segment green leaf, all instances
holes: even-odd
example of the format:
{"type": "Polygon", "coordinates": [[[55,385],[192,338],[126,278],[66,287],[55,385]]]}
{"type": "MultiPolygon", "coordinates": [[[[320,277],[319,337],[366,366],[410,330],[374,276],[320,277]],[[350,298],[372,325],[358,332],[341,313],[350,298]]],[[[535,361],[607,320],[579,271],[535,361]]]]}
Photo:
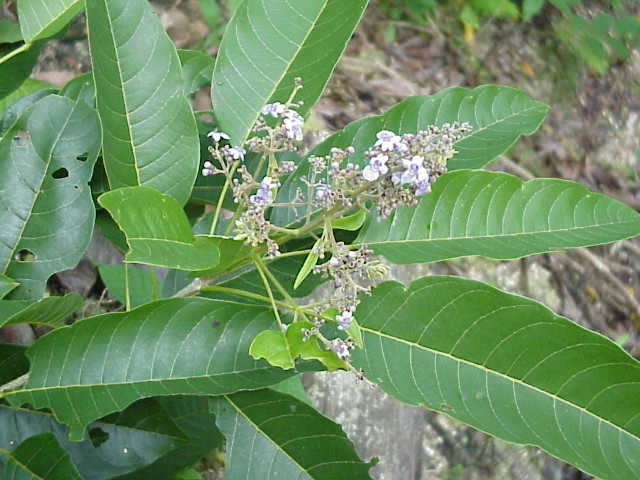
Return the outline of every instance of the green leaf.
{"type": "Polygon", "coordinates": [[[18,286],[18,283],[13,281],[12,279],[4,275],[0,274],[0,299],[1,299],[18,286]]]}
{"type": "Polygon", "coordinates": [[[182,206],[189,198],[196,176],[199,163],[198,135],[193,114],[183,91],[180,62],[175,48],[149,4],[146,0],[89,0],[86,8],[90,47],[98,107],[103,129],[103,153],[105,166],[111,188],[144,185],[174,197],[182,206]]]}
{"type": "Polygon", "coordinates": [[[319,259],[318,255],[314,250],[321,247],[322,243],[322,239],[318,239],[307,256],[298,273],[294,282],[293,289],[296,290],[304,281],[312,271],[319,259]]]}
{"type": "Polygon", "coordinates": [[[182,65],[182,71],[183,89],[186,94],[190,94],[196,91],[201,87],[210,83],[213,74],[214,62],[213,58],[200,51],[190,50],[178,50],[178,54],[182,65]]]}
{"type": "Polygon", "coordinates": [[[361,228],[364,223],[367,216],[366,211],[362,210],[358,210],[356,213],[349,215],[345,217],[335,219],[331,221],[331,226],[335,229],[351,231],[356,231],[361,228]]]}
{"type": "Polygon", "coordinates": [[[36,44],[29,46],[25,44],[9,52],[4,48],[0,48],[0,99],[2,99],[10,94],[20,87],[25,80],[30,76],[32,70],[36,63],[40,51],[41,43],[36,41],[36,44]]]}
{"type": "Polygon", "coordinates": [[[220,262],[218,241],[215,237],[193,236],[187,216],[174,198],[147,187],[128,187],[107,192],[99,197],[98,203],[107,210],[126,236],[130,250],[125,257],[125,261],[185,270],[203,270],[215,267],[220,262]]]}
{"type": "Polygon", "coordinates": [[[638,478],[640,460],[640,364],[611,341],[556,315],[541,304],[522,297],[505,293],[482,283],[459,278],[434,276],[418,280],[405,289],[401,284],[390,282],[379,285],[370,297],[364,297],[358,308],[358,319],[363,333],[364,349],[352,352],[353,366],[363,369],[365,375],[389,394],[408,404],[419,405],[445,413],[480,430],[514,443],[536,445],[551,454],[597,477],[625,480],[638,478]]]}
{"type": "Polygon", "coordinates": [[[20,25],[5,18],[0,18],[0,44],[9,43],[16,43],[22,41],[23,39],[20,28],[20,25]]]}
{"type": "Polygon", "coordinates": [[[83,306],[84,300],[82,296],[76,293],[70,293],[63,296],[52,296],[44,298],[34,304],[27,301],[13,300],[0,300],[0,327],[25,323],[45,325],[53,328],[57,328],[65,325],[65,321],[77,310],[83,306]]]}
{"type": "Polygon", "coordinates": [[[0,406],[0,449],[10,450],[15,445],[32,436],[47,432],[53,434],[64,450],[69,453],[71,460],[83,478],[94,480],[105,480],[122,475],[146,466],[176,449],[180,445],[186,445],[187,441],[168,414],[155,405],[154,401],[144,403],[145,410],[138,416],[132,416],[130,410],[140,409],[137,403],[120,416],[91,424],[88,429],[88,434],[79,442],[69,442],[68,437],[68,429],[56,422],[50,414],[36,411],[0,406]]]}
{"type": "Polygon", "coordinates": [[[50,433],[42,433],[26,440],[19,445],[14,451],[0,450],[0,454],[4,455],[7,460],[4,470],[0,473],[0,477],[6,480],[83,480],[70,460],[69,455],[61,448],[54,435],[50,433]]]}
{"type": "Polygon", "coordinates": [[[310,322],[304,321],[297,321],[288,326],[286,333],[286,339],[293,359],[300,357],[304,360],[316,360],[320,362],[330,371],[341,369],[347,370],[348,368],[345,362],[339,359],[333,351],[323,349],[319,344],[316,337],[307,338],[304,331],[313,329],[313,326],[310,322]]]}
{"type": "MultiPolygon", "coordinates": [[[[28,371],[29,364],[25,354],[26,347],[20,345],[0,344],[0,385],[3,385],[19,377],[28,371]]],[[[1,443],[0,448],[5,448],[1,443]]]]}
{"type": "Polygon", "coordinates": [[[533,18],[539,14],[544,6],[545,0],[524,0],[522,4],[522,15],[523,21],[528,22],[533,18]]]}
{"type": "Polygon", "coordinates": [[[92,108],[95,108],[95,88],[93,84],[92,73],[85,73],[74,78],[67,83],[60,92],[60,95],[67,97],[74,101],[74,102],[81,101],[85,103],[92,108]]]}
{"type": "Polygon", "coordinates": [[[152,464],[146,467],[119,478],[118,480],[139,480],[160,479],[169,477],[173,474],[193,465],[200,460],[222,446],[224,438],[215,425],[215,416],[209,412],[209,401],[208,397],[188,396],[173,396],[169,397],[162,397],[152,400],[158,403],[175,424],[186,437],[187,443],[180,446],[176,449],[170,451],[152,464]]]}
{"type": "Polygon", "coordinates": [[[0,142],[6,136],[9,130],[13,127],[17,120],[37,102],[43,98],[55,93],[55,89],[47,89],[45,90],[37,90],[31,93],[27,94],[8,104],[7,106],[2,114],[0,125],[0,142]]]}
{"type": "Polygon", "coordinates": [[[580,184],[558,179],[535,179],[525,183],[513,176],[496,172],[470,171],[456,171],[444,175],[434,185],[433,192],[422,197],[417,206],[399,208],[385,219],[381,219],[373,211],[358,240],[395,263],[415,263],[435,261],[469,255],[479,255],[496,259],[510,259],[538,253],[602,244],[640,235],[640,215],[631,208],[620,202],[590,191],[580,184]]]}
{"type": "MultiPolygon", "coordinates": [[[[409,97],[383,114],[358,120],[332,135],[312,150],[309,155],[322,156],[329,154],[333,147],[345,148],[353,145],[355,152],[350,158],[353,163],[364,166],[367,161],[363,153],[375,143],[377,131],[385,129],[401,133],[415,133],[429,126],[455,122],[468,122],[473,129],[454,144],[457,152],[448,165],[449,170],[468,168],[481,168],[509,149],[521,135],[531,135],[538,129],[545,117],[548,109],[546,105],[530,98],[518,90],[508,87],[493,85],[485,85],[472,90],[461,87],[452,87],[433,95],[409,97]]],[[[306,160],[287,180],[279,190],[278,202],[289,203],[293,201],[299,188],[307,189],[302,180],[309,172],[309,164],[306,160]]],[[[291,208],[275,208],[270,221],[280,225],[292,224],[296,219],[291,208]]]]}
{"type": "Polygon", "coordinates": [[[97,115],[87,106],[56,95],[49,95],[36,103],[18,119],[0,142],[0,204],[7,206],[0,211],[0,272],[21,283],[9,296],[18,299],[42,298],[47,279],[54,273],[75,267],[83,255],[90,241],[94,224],[95,212],[88,184],[99,148],[100,130],[97,115]]]}
{"type": "Polygon", "coordinates": [[[370,479],[368,471],[372,464],[362,462],[358,457],[353,446],[339,425],[326,418],[306,403],[288,395],[270,390],[261,390],[210,399],[211,410],[216,416],[216,422],[227,438],[225,479],[232,480],[250,478],[260,478],[266,480],[303,478],[308,479],[347,480],[370,479]]]}
{"type": "Polygon", "coordinates": [[[152,271],[131,266],[126,267],[122,265],[113,266],[109,265],[99,265],[98,268],[100,276],[110,294],[123,305],[126,305],[126,294],[127,284],[129,292],[131,309],[156,299],[158,296],[157,292],[158,288],[157,282],[152,271]]]}
{"type": "Polygon", "coordinates": [[[457,153],[448,165],[450,170],[469,168],[481,168],[509,149],[521,135],[531,135],[537,131],[545,117],[549,107],[543,103],[533,100],[518,90],[509,87],[494,85],[486,85],[471,89],[460,87],[451,87],[433,95],[409,97],[381,115],[358,120],[331,136],[314,149],[312,155],[326,155],[332,147],[342,147],[353,146],[356,150],[352,159],[361,164],[364,160],[364,152],[375,143],[377,131],[388,129],[400,133],[414,133],[431,125],[441,125],[448,122],[468,122],[473,129],[455,144],[457,153]]]}
{"type": "Polygon", "coordinates": [[[48,83],[39,80],[31,79],[26,79],[17,89],[0,101],[0,115],[13,103],[29,94],[37,91],[44,90],[52,94],[54,91],[48,83]]]}
{"type": "Polygon", "coordinates": [[[212,96],[214,108],[222,130],[229,134],[234,144],[242,144],[248,136],[264,105],[273,101],[286,102],[293,90],[295,77],[301,77],[304,87],[295,100],[305,102],[299,111],[304,115],[312,107],[320,96],[338,60],[342,54],[367,5],[368,0],[309,0],[294,3],[277,0],[245,0],[238,7],[226,28],[216,61],[212,85],[212,96]]]}
{"type": "Polygon", "coordinates": [[[270,387],[270,389],[280,393],[289,395],[309,405],[313,405],[305,390],[302,381],[301,376],[297,375],[289,378],[277,384],[270,387]]]}
{"type": "Polygon", "coordinates": [[[294,361],[285,334],[279,330],[266,330],[259,333],[253,340],[250,346],[249,353],[255,360],[264,359],[270,364],[286,370],[294,368],[294,361]]]}
{"type": "Polygon", "coordinates": [[[40,39],[44,39],[53,36],[65,27],[71,20],[82,8],[84,3],[80,0],[18,0],[18,14],[20,22],[20,26],[25,42],[30,43],[40,39]]]}
{"type": "Polygon", "coordinates": [[[219,395],[246,389],[257,389],[276,383],[297,372],[286,372],[250,358],[248,352],[250,342],[259,332],[271,328],[273,317],[269,309],[228,302],[192,298],[165,300],[148,304],[126,313],[113,313],[88,318],[69,327],[54,331],[39,339],[27,352],[32,366],[25,389],[5,393],[5,397],[16,407],[26,402],[37,408],[49,408],[61,422],[70,426],[70,439],[79,440],[87,423],[108,414],[119,411],[136,400],[152,396],[187,394],[219,395]]]}

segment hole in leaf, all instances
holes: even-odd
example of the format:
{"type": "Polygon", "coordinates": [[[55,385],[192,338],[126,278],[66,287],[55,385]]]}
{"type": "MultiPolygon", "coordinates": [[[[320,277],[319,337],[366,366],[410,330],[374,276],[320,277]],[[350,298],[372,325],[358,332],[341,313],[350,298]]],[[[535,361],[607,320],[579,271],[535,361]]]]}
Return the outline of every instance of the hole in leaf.
{"type": "Polygon", "coordinates": [[[89,438],[92,445],[97,448],[107,441],[109,438],[109,434],[100,428],[96,427],[89,430],[89,438]]]}
{"type": "Polygon", "coordinates": [[[77,156],[76,159],[81,162],[86,162],[88,157],[88,154],[82,154],[84,155],[77,156]]]}
{"type": "Polygon", "coordinates": [[[15,254],[15,258],[17,261],[24,262],[29,262],[34,261],[38,258],[37,257],[35,253],[27,249],[21,249],[15,254]]]}
{"type": "Polygon", "coordinates": [[[69,172],[66,168],[62,167],[52,172],[52,177],[55,179],[59,179],[66,178],[69,176],[69,172]]]}
{"type": "Polygon", "coordinates": [[[78,185],[74,185],[73,187],[76,191],[77,190],[80,188],[78,185]]]}

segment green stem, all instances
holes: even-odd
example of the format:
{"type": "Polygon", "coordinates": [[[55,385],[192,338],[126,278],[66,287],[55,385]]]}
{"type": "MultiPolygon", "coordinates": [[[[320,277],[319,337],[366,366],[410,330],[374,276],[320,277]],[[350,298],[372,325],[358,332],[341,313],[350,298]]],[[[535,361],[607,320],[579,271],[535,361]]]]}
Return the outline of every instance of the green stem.
{"type": "MultiPolygon", "coordinates": [[[[205,287],[200,291],[207,292],[215,292],[226,293],[255,300],[261,301],[268,304],[272,303],[270,298],[268,297],[251,292],[233,288],[214,285],[205,287]]],[[[286,308],[290,308],[291,306],[283,302],[274,299],[275,304],[281,307],[286,308]]]]}
{"type": "Polygon", "coordinates": [[[214,235],[222,207],[225,198],[234,174],[240,163],[239,161],[235,161],[232,165],[230,170],[227,176],[218,201],[212,222],[209,234],[214,235]]]}
{"type": "Polygon", "coordinates": [[[265,273],[266,268],[260,257],[254,254],[254,261],[257,270],[261,278],[265,288],[268,294],[276,320],[279,326],[282,327],[282,323],[277,306],[276,301],[273,295],[269,282],[265,273]]]}
{"type": "Polygon", "coordinates": [[[26,51],[30,48],[31,44],[27,43],[26,43],[14,50],[13,50],[1,58],[0,59],[0,64],[1,64],[9,60],[15,56],[26,51]]]}
{"type": "Polygon", "coordinates": [[[127,263],[124,263],[124,273],[125,279],[124,277],[125,299],[125,310],[127,311],[131,310],[131,302],[129,284],[129,267],[127,263]]]}

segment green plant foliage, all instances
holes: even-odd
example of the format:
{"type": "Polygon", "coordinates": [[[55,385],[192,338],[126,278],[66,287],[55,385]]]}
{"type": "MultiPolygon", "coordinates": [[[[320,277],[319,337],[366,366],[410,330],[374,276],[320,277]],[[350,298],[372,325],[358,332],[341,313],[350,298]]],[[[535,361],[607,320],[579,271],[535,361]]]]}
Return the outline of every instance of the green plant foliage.
{"type": "Polygon", "coordinates": [[[26,388],[9,393],[6,397],[15,407],[27,402],[37,408],[49,408],[61,422],[69,425],[71,440],[80,440],[87,424],[107,414],[121,410],[138,399],[161,395],[194,394],[224,394],[246,389],[256,389],[277,383],[291,374],[252,359],[248,355],[249,342],[257,333],[270,327],[273,322],[273,315],[266,308],[201,299],[176,299],[155,302],[126,313],[107,314],[89,318],[70,327],[53,332],[39,340],[27,353],[32,366],[26,388]]]}
{"type": "Polygon", "coordinates": [[[52,273],[74,267],[82,257],[91,237],[95,212],[88,185],[99,146],[99,125],[96,113],[83,104],[76,104],[65,98],[50,94],[36,103],[16,121],[0,141],[0,168],[4,174],[0,178],[0,204],[10,207],[0,211],[0,271],[21,284],[9,296],[16,299],[39,299],[42,295],[46,281],[52,273]]]}
{"type": "Polygon", "coordinates": [[[48,432],[53,434],[60,445],[69,453],[71,460],[82,477],[87,480],[104,480],[120,476],[149,465],[184,445],[188,442],[169,414],[161,408],[155,399],[141,404],[136,404],[113,418],[90,424],[84,437],[81,442],[69,442],[68,437],[68,429],[62,426],[49,414],[43,412],[0,406],[0,449],[10,450],[12,445],[16,445],[31,437],[48,432]]]}
{"type": "Polygon", "coordinates": [[[110,294],[117,300],[125,306],[128,302],[131,308],[135,308],[151,301],[159,298],[159,291],[161,287],[155,278],[153,271],[149,269],[141,269],[130,266],[123,266],[99,265],[98,269],[101,278],[110,294]],[[127,296],[129,296],[129,300],[127,303],[127,296]]]}
{"type": "Polygon", "coordinates": [[[203,270],[214,267],[219,264],[219,253],[215,238],[193,235],[188,219],[178,203],[174,198],[147,187],[128,187],[111,191],[100,196],[99,201],[100,205],[107,209],[125,235],[130,249],[126,257],[126,261],[186,270],[203,270]],[[126,208],[133,202],[146,207],[137,209],[126,208]]]}
{"type": "Polygon", "coordinates": [[[69,21],[82,9],[84,1],[76,0],[18,0],[17,4],[20,23],[20,28],[25,42],[31,43],[37,40],[51,37],[56,34],[66,26],[69,21]]]}
{"type": "Polygon", "coordinates": [[[12,451],[0,450],[0,454],[6,456],[6,462],[1,477],[7,480],[83,480],[71,462],[68,455],[60,446],[52,433],[43,433],[25,440],[12,451]]]}
{"type": "Polygon", "coordinates": [[[29,364],[25,354],[26,347],[18,345],[0,344],[0,386],[15,379],[27,372],[29,367],[29,364]]]}
{"type": "Polygon", "coordinates": [[[87,21],[98,110],[103,130],[103,159],[111,188],[144,185],[174,197],[180,204],[184,204],[190,196],[199,163],[199,149],[194,117],[183,91],[180,62],[175,48],[146,0],[92,0],[87,2],[87,21]]]}
{"type": "Polygon", "coordinates": [[[368,470],[372,465],[361,461],[340,426],[321,415],[306,403],[288,395],[270,390],[262,390],[257,392],[236,394],[211,399],[211,411],[216,415],[216,423],[227,439],[227,466],[225,478],[231,480],[245,478],[280,479],[287,478],[301,478],[334,480],[343,479],[369,479],[368,470]]]}
{"type": "Polygon", "coordinates": [[[481,430],[515,443],[532,444],[601,478],[635,479],[640,468],[640,406],[635,400],[640,393],[640,364],[611,341],[558,316],[537,302],[502,292],[482,283],[459,278],[433,276],[416,281],[407,288],[392,282],[379,285],[372,296],[364,299],[359,309],[359,321],[363,333],[364,349],[354,352],[353,365],[363,369],[366,376],[401,401],[443,412],[481,430]]]}
{"type": "Polygon", "coordinates": [[[581,185],[568,181],[552,179],[535,179],[525,183],[515,177],[503,173],[476,171],[456,171],[444,175],[434,186],[433,193],[424,197],[417,206],[398,209],[382,221],[373,212],[357,240],[395,263],[415,263],[436,261],[463,256],[478,255],[498,259],[511,259],[533,254],[611,242],[640,235],[640,216],[636,211],[622,203],[602,195],[591,192],[581,185]]]}
{"type": "MultiPolygon", "coordinates": [[[[457,153],[448,165],[448,169],[481,168],[509,149],[521,135],[531,135],[538,129],[548,110],[545,104],[531,99],[517,90],[508,87],[489,85],[470,90],[462,87],[452,87],[430,96],[417,96],[408,98],[381,115],[358,120],[332,135],[312,150],[310,155],[327,155],[333,147],[345,148],[352,145],[356,151],[350,159],[361,166],[365,164],[364,153],[376,140],[376,133],[386,129],[401,133],[414,133],[431,125],[440,125],[456,121],[469,123],[473,129],[455,144],[457,153]]],[[[308,163],[303,163],[279,191],[280,202],[293,202],[299,188],[306,188],[301,179],[308,171],[308,163]]],[[[271,220],[278,224],[289,224],[297,220],[293,211],[285,208],[275,208],[271,220]]]]}
{"type": "Polygon", "coordinates": [[[8,107],[16,101],[31,93],[42,90],[45,90],[53,93],[50,85],[45,82],[33,79],[27,79],[15,90],[10,94],[0,101],[0,119],[7,107],[8,107]]]}
{"type": "Polygon", "coordinates": [[[15,47],[16,44],[8,44],[0,45],[0,100],[5,98],[21,86],[31,73],[40,52],[41,42],[37,42],[28,48],[26,44],[20,47],[15,47]]]}
{"type": "Polygon", "coordinates": [[[240,144],[247,138],[264,105],[273,101],[286,102],[293,90],[295,77],[305,77],[304,88],[295,99],[304,102],[300,112],[308,112],[320,96],[336,64],[361,17],[369,0],[310,0],[293,4],[276,0],[246,0],[239,5],[226,29],[216,62],[212,86],[212,99],[221,128],[230,135],[235,144],[240,144]],[[259,62],[260,58],[270,58],[265,62],[259,62]]]}
{"type": "Polygon", "coordinates": [[[192,50],[178,50],[178,53],[182,67],[182,71],[183,87],[186,94],[191,94],[203,86],[211,83],[214,65],[214,60],[209,56],[201,52],[192,50]]]}
{"type": "Polygon", "coordinates": [[[185,441],[175,449],[170,451],[148,466],[119,478],[119,480],[144,480],[160,478],[171,478],[175,474],[192,465],[215,450],[222,447],[224,438],[215,425],[215,417],[209,410],[209,397],[189,396],[172,396],[170,397],[162,397],[152,400],[157,403],[185,437],[185,441]]]}
{"type": "Polygon", "coordinates": [[[46,297],[39,301],[34,303],[28,301],[12,300],[0,300],[0,327],[25,323],[29,323],[43,325],[55,328],[63,326],[65,321],[77,310],[83,306],[84,300],[81,296],[75,293],[71,293],[64,296],[56,296],[46,297]]]}
{"type": "Polygon", "coordinates": [[[13,281],[12,279],[4,275],[0,275],[0,299],[7,295],[11,291],[17,287],[18,283],[13,281]]]}

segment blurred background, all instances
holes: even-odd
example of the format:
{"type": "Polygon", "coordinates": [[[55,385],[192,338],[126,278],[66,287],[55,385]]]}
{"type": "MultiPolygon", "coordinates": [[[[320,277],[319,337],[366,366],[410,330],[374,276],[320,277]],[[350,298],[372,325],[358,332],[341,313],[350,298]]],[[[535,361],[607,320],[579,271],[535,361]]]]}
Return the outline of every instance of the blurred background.
{"type": "MultiPolygon", "coordinates": [[[[316,106],[307,125],[306,140],[309,146],[355,119],[381,112],[408,95],[431,94],[447,87],[495,83],[513,86],[553,107],[538,134],[520,140],[512,150],[489,167],[522,177],[558,177],[574,180],[640,209],[640,2],[636,0],[373,0],[321,101],[316,106]]],[[[376,478],[388,480],[521,479],[576,480],[590,478],[535,449],[497,441],[441,415],[405,406],[350,376],[315,374],[304,379],[307,392],[316,407],[342,424],[364,458],[379,456],[380,462],[373,471],[376,478]]],[[[630,240],[603,247],[542,255],[504,263],[475,258],[392,269],[391,277],[404,281],[429,273],[460,274],[492,283],[500,288],[540,300],[559,313],[616,341],[633,355],[640,358],[640,240],[630,240]]],[[[198,49],[215,56],[225,24],[239,0],[161,0],[151,2],[178,48],[198,49]]],[[[52,41],[43,48],[32,78],[59,87],[90,68],[84,18],[78,17],[60,40],[52,41]]],[[[94,299],[96,313],[113,307],[94,266],[98,263],[117,263],[121,255],[96,233],[88,258],[78,268],[53,276],[48,287],[59,292],[76,291],[94,299]]],[[[204,460],[199,468],[207,479],[221,478],[220,455],[204,460]]],[[[209,88],[205,87],[195,94],[196,109],[211,109],[209,88]]],[[[15,1],[3,2],[0,18],[15,20],[15,1]]],[[[28,343],[35,332],[19,328],[10,334],[28,343]]]]}

